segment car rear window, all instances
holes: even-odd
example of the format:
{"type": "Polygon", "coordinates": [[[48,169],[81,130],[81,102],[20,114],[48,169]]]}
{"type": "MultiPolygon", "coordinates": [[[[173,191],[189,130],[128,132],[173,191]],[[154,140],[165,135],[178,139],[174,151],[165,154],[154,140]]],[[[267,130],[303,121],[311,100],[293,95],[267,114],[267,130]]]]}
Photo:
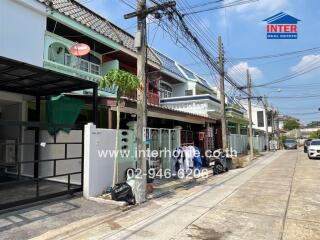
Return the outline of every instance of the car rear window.
{"type": "Polygon", "coordinates": [[[284,142],[289,143],[296,143],[296,141],[294,140],[287,140],[284,142]]]}
{"type": "Polygon", "coordinates": [[[313,141],[312,140],[311,145],[320,145],[320,141],[313,141]]]}

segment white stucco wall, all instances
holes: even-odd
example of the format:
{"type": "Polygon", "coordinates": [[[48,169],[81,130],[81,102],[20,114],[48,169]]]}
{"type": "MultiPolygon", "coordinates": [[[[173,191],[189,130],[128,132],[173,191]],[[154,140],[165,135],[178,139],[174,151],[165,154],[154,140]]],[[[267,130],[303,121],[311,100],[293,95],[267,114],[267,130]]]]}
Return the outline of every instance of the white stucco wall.
{"type": "Polygon", "coordinates": [[[281,131],[284,127],[284,121],[280,120],[282,121],[279,121],[279,128],[281,131]]]}
{"type": "Polygon", "coordinates": [[[185,90],[188,90],[188,86],[187,83],[183,83],[179,84],[176,84],[172,85],[172,91],[173,89],[172,97],[176,97],[185,96],[185,90]]]}
{"type": "MultiPolygon", "coordinates": [[[[113,180],[113,170],[115,155],[108,154],[104,155],[100,153],[108,151],[109,152],[115,150],[116,129],[104,129],[96,128],[96,126],[90,123],[85,126],[84,145],[84,178],[83,195],[87,198],[100,196],[109,186],[112,186],[113,180]]],[[[130,157],[122,157],[120,155],[118,164],[119,182],[124,182],[125,170],[129,168],[136,168],[136,163],[134,158],[130,157]]],[[[120,145],[119,149],[124,149],[123,146],[127,146],[126,150],[134,151],[134,145],[132,141],[136,137],[133,137],[133,132],[129,130],[121,130],[119,135],[120,137],[119,141],[120,145]],[[126,132],[126,134],[122,133],[126,132]]]]}
{"type": "MultiPolygon", "coordinates": [[[[266,125],[267,121],[265,115],[265,111],[264,107],[254,104],[252,104],[252,115],[253,129],[264,131],[266,130],[265,123],[266,125]],[[261,111],[263,112],[264,120],[264,126],[262,127],[258,127],[258,126],[257,112],[261,111]]],[[[241,101],[242,104],[247,111],[248,111],[248,106],[246,101],[241,101]]],[[[268,128],[268,132],[270,133],[272,132],[272,128],[270,125],[268,128]]]]}
{"type": "Polygon", "coordinates": [[[44,41],[44,37],[46,26],[46,10],[44,5],[34,0],[1,0],[0,7],[0,56],[11,58],[39,66],[43,66],[44,41]]]}
{"type": "Polygon", "coordinates": [[[193,95],[196,95],[196,82],[192,81],[188,81],[187,85],[188,83],[188,90],[192,90],[193,91],[193,95]]]}

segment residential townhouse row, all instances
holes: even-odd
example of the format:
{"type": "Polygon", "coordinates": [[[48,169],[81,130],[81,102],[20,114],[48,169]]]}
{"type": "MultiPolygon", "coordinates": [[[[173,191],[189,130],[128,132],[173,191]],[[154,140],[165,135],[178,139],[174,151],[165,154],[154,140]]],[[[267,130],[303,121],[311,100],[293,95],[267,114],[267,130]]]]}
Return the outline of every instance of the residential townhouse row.
{"type": "MultiPolygon", "coordinates": [[[[68,192],[71,184],[83,186],[83,125],[91,121],[100,128],[111,129],[115,128],[116,116],[115,88],[98,89],[98,82],[110,69],[121,69],[137,75],[137,54],[134,45],[134,37],[124,30],[77,2],[69,0],[2,0],[0,11],[0,91],[1,118],[0,123],[1,154],[0,167],[0,184],[8,184],[7,179],[13,176],[22,176],[31,186],[36,185],[36,197],[39,197],[39,178],[49,176],[63,179],[59,182],[68,182],[68,192]],[[90,53],[80,58],[72,55],[69,49],[76,43],[84,43],[90,46],[90,53]],[[58,123],[68,125],[71,130],[57,133],[58,123]],[[47,150],[42,149],[41,144],[48,144],[47,150]],[[51,135],[44,130],[45,127],[55,134],[51,135]],[[62,169],[67,169],[65,173],[58,174],[62,169]],[[78,161],[73,163],[59,160],[78,161]],[[49,161],[39,163],[44,158],[49,161]],[[27,178],[36,178],[35,182],[27,178]],[[53,97],[61,94],[62,97],[53,97]]],[[[214,150],[222,147],[220,118],[221,108],[218,88],[199,75],[157,50],[149,47],[147,64],[148,72],[147,81],[148,121],[149,139],[153,138],[153,133],[174,132],[178,128],[180,134],[169,136],[171,142],[176,141],[181,145],[188,144],[199,146],[201,150],[208,149],[214,150]]],[[[247,151],[247,133],[248,121],[246,105],[227,96],[227,105],[226,110],[230,145],[241,152],[247,151]]],[[[121,130],[133,128],[136,118],[136,92],[128,92],[121,98],[121,130]]],[[[0,200],[0,206],[6,207],[10,203],[19,201],[15,197],[0,200]]],[[[254,128],[263,132],[262,125],[258,122],[254,128]]],[[[257,122],[260,115],[259,111],[252,115],[257,116],[257,122]]],[[[26,188],[26,184],[17,186],[26,188]]],[[[64,191],[57,187],[60,193],[64,191]]],[[[154,139],[153,144],[159,142],[154,139]]]]}

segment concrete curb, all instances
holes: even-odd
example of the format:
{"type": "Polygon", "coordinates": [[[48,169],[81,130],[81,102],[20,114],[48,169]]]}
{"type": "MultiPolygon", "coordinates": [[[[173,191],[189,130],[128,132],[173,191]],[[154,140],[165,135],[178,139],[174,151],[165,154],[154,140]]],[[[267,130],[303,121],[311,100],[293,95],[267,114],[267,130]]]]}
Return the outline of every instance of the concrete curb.
{"type": "Polygon", "coordinates": [[[119,201],[117,201],[106,199],[99,197],[90,197],[88,200],[94,201],[99,203],[103,203],[111,205],[113,205],[121,207],[127,206],[128,204],[127,202],[119,201]]]}

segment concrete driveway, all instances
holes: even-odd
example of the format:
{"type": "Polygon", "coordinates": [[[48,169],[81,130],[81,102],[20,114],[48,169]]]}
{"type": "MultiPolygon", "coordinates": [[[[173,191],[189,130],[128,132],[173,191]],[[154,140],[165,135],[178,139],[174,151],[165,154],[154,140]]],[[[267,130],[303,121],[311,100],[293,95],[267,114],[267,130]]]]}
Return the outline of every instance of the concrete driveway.
{"type": "Polygon", "coordinates": [[[87,221],[92,217],[96,218],[102,215],[105,217],[118,211],[117,207],[111,205],[89,201],[80,196],[76,196],[72,198],[59,198],[49,202],[45,202],[41,204],[37,204],[33,206],[23,208],[20,210],[8,212],[0,215],[0,240],[21,240],[30,239],[38,236],[51,230],[55,230],[70,224],[74,222],[78,223],[85,219],[87,221]]]}

